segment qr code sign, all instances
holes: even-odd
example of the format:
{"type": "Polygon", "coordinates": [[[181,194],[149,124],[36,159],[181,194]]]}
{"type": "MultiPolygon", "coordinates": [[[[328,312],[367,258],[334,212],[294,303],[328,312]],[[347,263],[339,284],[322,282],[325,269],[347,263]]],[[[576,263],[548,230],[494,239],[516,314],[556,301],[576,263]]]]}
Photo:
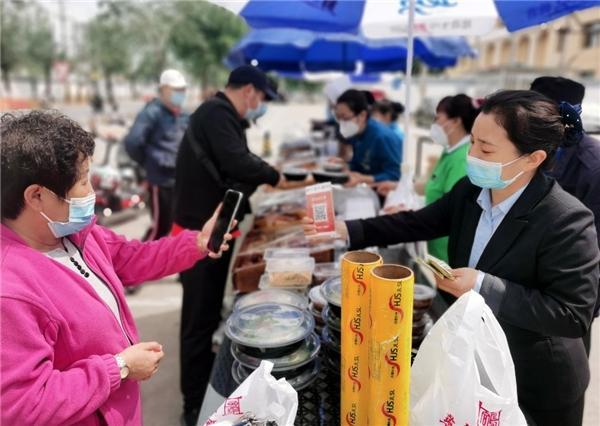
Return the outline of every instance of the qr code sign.
{"type": "Polygon", "coordinates": [[[324,222],[328,221],[327,208],[327,204],[323,203],[319,203],[321,204],[317,204],[313,205],[313,218],[315,222],[324,222]]]}

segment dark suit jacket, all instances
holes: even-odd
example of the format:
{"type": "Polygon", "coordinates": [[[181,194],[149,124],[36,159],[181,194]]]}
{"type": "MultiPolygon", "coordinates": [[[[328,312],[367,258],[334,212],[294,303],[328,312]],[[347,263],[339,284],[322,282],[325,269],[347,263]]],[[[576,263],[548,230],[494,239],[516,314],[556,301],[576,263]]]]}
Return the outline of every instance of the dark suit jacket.
{"type": "MultiPolygon", "coordinates": [[[[598,289],[600,255],[592,213],[551,179],[538,173],[508,213],[488,243],[476,268],[486,274],[480,292],[498,319],[506,335],[515,366],[520,401],[525,407],[543,409],[556,409],[574,402],[582,396],[589,382],[589,366],[581,338],[590,326],[598,289]]],[[[352,248],[387,245],[393,243],[426,240],[449,235],[449,264],[454,268],[467,266],[481,210],[476,201],[481,190],[464,178],[448,193],[438,201],[420,210],[347,223],[352,248]]]]}

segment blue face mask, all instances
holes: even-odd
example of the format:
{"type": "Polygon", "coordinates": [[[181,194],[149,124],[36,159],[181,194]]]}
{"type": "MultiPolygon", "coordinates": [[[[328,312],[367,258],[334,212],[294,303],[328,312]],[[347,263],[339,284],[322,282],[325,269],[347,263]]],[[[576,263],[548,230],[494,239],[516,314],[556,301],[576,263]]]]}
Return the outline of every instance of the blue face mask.
{"type": "Polygon", "coordinates": [[[186,95],[184,91],[173,91],[170,97],[170,102],[175,106],[181,108],[185,100],[186,95]]]}
{"type": "Polygon", "coordinates": [[[505,188],[511,184],[525,172],[522,171],[512,178],[507,180],[502,180],[502,167],[512,164],[524,156],[521,156],[505,164],[494,162],[490,162],[467,155],[467,174],[472,184],[485,189],[501,189],[505,188]]]}
{"type": "Polygon", "coordinates": [[[267,107],[266,103],[262,102],[254,109],[248,109],[245,114],[245,118],[250,121],[255,121],[266,113],[267,109],[267,107]]]}
{"type": "Polygon", "coordinates": [[[93,222],[96,197],[95,192],[85,197],[79,198],[72,198],[69,200],[64,199],[69,205],[69,218],[67,222],[53,221],[47,215],[42,212],[39,213],[48,221],[48,225],[53,235],[57,238],[59,238],[79,232],[87,226],[93,222]]]}

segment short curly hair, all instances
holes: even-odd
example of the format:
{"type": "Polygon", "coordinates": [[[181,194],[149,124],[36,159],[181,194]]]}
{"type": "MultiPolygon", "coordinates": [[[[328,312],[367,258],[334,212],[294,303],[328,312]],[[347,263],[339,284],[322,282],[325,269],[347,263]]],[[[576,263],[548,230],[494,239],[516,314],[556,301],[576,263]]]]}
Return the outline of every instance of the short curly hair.
{"type": "Polygon", "coordinates": [[[95,143],[91,135],[75,122],[57,111],[33,111],[28,113],[15,115],[10,113],[5,114],[0,118],[1,194],[1,219],[17,219],[24,206],[23,193],[27,187],[38,183],[64,198],[80,177],[79,168],[82,162],[93,155],[95,143]]]}

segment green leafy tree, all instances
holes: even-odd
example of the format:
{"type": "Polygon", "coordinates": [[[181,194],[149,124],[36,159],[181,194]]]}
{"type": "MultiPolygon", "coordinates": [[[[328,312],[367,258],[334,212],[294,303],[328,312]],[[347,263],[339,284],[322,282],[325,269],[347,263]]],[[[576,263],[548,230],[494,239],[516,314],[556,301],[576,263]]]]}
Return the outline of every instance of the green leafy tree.
{"type": "Polygon", "coordinates": [[[43,77],[45,81],[45,94],[46,98],[51,98],[52,76],[52,66],[56,58],[56,50],[53,38],[53,29],[47,11],[39,5],[35,3],[31,3],[24,23],[24,64],[28,71],[34,95],[34,98],[38,96],[37,90],[39,77],[43,77]]]}
{"type": "Polygon", "coordinates": [[[136,94],[135,84],[140,81],[149,82],[155,82],[162,71],[170,65],[170,43],[171,33],[175,22],[174,9],[165,7],[164,3],[160,2],[137,4],[134,12],[130,19],[129,26],[131,32],[132,42],[135,46],[132,57],[132,65],[127,77],[135,97],[136,94]]]}
{"type": "Polygon", "coordinates": [[[214,5],[204,2],[183,1],[175,3],[175,22],[171,35],[171,45],[176,56],[184,65],[189,72],[204,85],[220,85],[223,81],[227,71],[223,64],[223,59],[231,48],[246,32],[247,28],[242,19],[223,9],[214,5]]]}
{"type": "Polygon", "coordinates": [[[24,39],[23,34],[24,25],[21,12],[24,10],[26,5],[24,1],[14,0],[0,0],[0,69],[2,73],[2,79],[6,91],[10,93],[11,87],[11,75],[22,63],[22,54],[25,50],[23,43],[24,39]]]}
{"type": "Polygon", "coordinates": [[[104,79],[107,96],[110,102],[114,102],[113,83],[113,77],[117,75],[127,75],[131,65],[131,53],[134,47],[132,43],[134,39],[128,22],[136,8],[128,1],[121,1],[103,1],[99,2],[100,13],[91,20],[85,30],[85,56],[91,64],[93,69],[99,71],[104,79]]]}

